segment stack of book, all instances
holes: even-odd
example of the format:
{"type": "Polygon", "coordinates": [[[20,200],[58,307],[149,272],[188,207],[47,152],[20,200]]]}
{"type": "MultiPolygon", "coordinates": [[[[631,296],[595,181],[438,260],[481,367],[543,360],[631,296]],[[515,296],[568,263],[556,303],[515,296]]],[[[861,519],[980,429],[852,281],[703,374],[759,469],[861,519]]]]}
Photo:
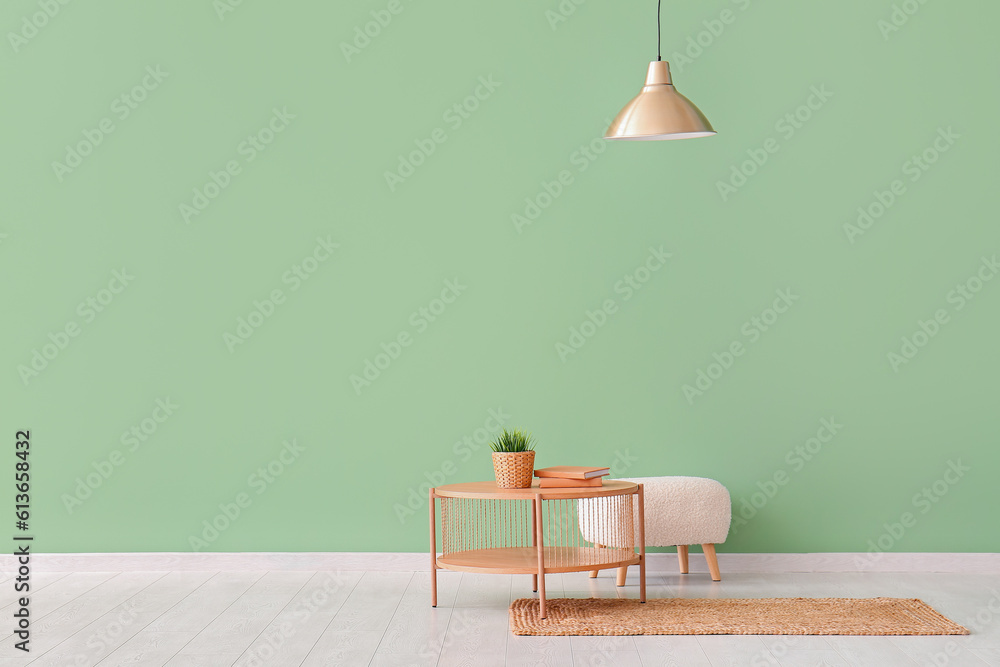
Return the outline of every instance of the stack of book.
{"type": "Polygon", "coordinates": [[[539,478],[539,488],[596,487],[602,486],[602,477],[610,475],[610,469],[606,467],[601,468],[574,466],[554,466],[535,470],[534,475],[539,478]]]}

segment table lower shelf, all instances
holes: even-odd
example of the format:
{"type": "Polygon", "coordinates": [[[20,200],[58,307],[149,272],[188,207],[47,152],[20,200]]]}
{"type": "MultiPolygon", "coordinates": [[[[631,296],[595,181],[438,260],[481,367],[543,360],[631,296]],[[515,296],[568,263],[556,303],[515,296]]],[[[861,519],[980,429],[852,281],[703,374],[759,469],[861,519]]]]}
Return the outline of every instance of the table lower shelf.
{"type": "MultiPolygon", "coordinates": [[[[457,571],[517,574],[532,574],[538,572],[538,555],[537,546],[482,549],[448,553],[437,557],[438,566],[445,569],[457,571]]],[[[639,563],[639,556],[631,549],[550,546],[543,548],[544,570],[551,573],[595,570],[612,568],[639,563]]]]}

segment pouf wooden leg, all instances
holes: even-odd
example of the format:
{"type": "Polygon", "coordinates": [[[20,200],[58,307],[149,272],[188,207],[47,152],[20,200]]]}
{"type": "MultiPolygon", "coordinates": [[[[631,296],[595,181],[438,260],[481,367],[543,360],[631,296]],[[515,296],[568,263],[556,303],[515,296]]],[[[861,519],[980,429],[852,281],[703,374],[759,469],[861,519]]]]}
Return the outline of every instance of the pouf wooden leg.
{"type": "Polygon", "coordinates": [[[721,577],[714,544],[702,544],[702,546],[713,581],[720,581],[721,577]]]}
{"type": "MultiPolygon", "coordinates": [[[[595,578],[598,576],[599,570],[592,570],[590,573],[590,578],[595,578]]],[[[604,548],[604,545],[597,543],[595,543],[595,547],[598,548],[604,548]]]]}
{"type": "Polygon", "coordinates": [[[688,545],[677,545],[677,551],[680,573],[685,575],[689,572],[688,549],[688,545]]]}
{"type": "Polygon", "coordinates": [[[617,571],[616,584],[619,588],[625,586],[625,583],[627,575],[628,566],[620,566],[617,571]]]}

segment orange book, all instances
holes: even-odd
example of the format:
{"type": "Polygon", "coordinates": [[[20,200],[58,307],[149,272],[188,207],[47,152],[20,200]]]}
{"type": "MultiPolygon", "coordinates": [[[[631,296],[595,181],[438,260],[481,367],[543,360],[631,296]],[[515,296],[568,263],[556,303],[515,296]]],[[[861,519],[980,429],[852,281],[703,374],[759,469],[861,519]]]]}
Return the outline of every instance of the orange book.
{"type": "Polygon", "coordinates": [[[606,467],[561,466],[554,466],[541,469],[535,469],[534,476],[541,478],[553,478],[570,479],[587,480],[607,475],[610,473],[610,469],[606,467]]]}
{"type": "Polygon", "coordinates": [[[539,485],[540,488],[577,488],[602,487],[602,479],[598,476],[597,478],[580,480],[576,479],[554,478],[540,478],[539,485]]]}

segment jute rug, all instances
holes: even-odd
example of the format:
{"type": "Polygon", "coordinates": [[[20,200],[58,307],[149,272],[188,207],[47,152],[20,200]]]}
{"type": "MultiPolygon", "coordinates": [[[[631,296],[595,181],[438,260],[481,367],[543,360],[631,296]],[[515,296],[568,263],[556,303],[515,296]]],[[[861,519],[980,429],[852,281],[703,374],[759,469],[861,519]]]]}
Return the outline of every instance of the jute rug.
{"type": "Polygon", "coordinates": [[[918,599],[878,598],[860,599],[838,598],[702,599],[650,599],[645,605],[634,599],[601,598],[579,599],[558,598],[546,600],[546,619],[538,619],[538,599],[518,599],[510,605],[510,625],[514,635],[911,635],[967,635],[970,631],[946,618],[918,599]]]}

